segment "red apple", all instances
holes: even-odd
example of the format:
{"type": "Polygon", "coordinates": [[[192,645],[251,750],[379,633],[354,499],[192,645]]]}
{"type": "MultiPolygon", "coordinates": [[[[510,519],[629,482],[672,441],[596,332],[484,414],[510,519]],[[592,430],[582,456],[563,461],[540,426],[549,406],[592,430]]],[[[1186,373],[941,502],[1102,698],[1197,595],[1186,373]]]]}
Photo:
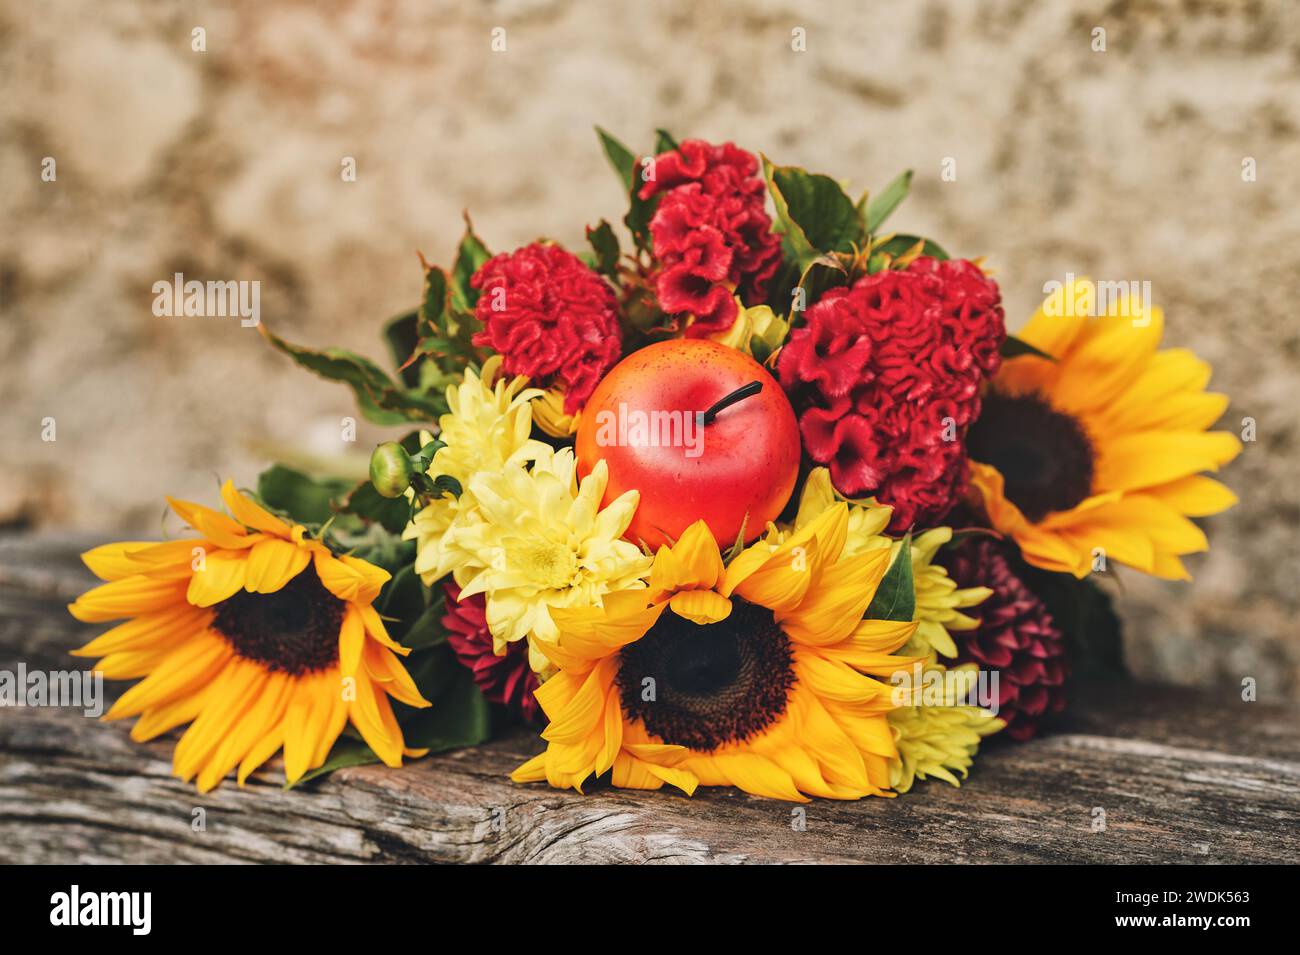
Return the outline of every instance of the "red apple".
{"type": "Polygon", "coordinates": [[[631,488],[640,491],[640,503],[625,538],[657,547],[679,537],[695,520],[704,519],[722,548],[733,545],[744,525],[746,542],[757,537],[787,504],[796,482],[801,450],[797,420],[781,386],[751,357],[735,349],[702,338],[661,341],[631,353],[603,378],[582,411],[575,448],[580,474],[587,475],[602,458],[610,471],[605,504],[631,488]]]}

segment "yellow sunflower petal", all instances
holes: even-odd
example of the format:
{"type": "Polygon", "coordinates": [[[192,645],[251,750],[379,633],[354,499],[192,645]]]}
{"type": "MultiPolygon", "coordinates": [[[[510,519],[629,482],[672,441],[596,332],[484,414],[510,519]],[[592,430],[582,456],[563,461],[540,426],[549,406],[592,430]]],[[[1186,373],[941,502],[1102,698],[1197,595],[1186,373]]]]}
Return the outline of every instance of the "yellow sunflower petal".
{"type": "Polygon", "coordinates": [[[137,575],[109,582],[92,588],[67,607],[71,615],[82,622],[96,623],[160,612],[176,607],[184,601],[186,583],[137,575]]]}
{"type": "Polygon", "coordinates": [[[244,586],[248,591],[258,593],[272,593],[278,591],[305,569],[312,557],[309,551],[288,541],[276,538],[269,538],[254,545],[248,552],[247,576],[244,586]]]}
{"type": "Polygon", "coordinates": [[[665,604],[647,606],[647,591],[631,590],[605,595],[602,607],[550,607],[550,615],[560,634],[558,642],[562,651],[588,660],[600,659],[620,647],[639,639],[652,627],[664,610],[665,604]]]}
{"type": "Polygon", "coordinates": [[[712,758],[712,762],[720,773],[734,786],[755,795],[797,802],[809,802],[808,798],[798,791],[789,773],[770,759],[751,752],[736,753],[717,753],[712,758]]]}
{"type": "Polygon", "coordinates": [[[685,575],[671,589],[713,589],[724,573],[723,563],[716,540],[704,521],[700,520],[689,526],[672,548],[673,555],[678,558],[685,575]]]}
{"type": "Polygon", "coordinates": [[[321,549],[313,553],[315,569],[323,586],[341,600],[367,604],[371,603],[391,576],[388,572],[365,561],[348,555],[334,557],[327,550],[321,549]]]}
{"type": "Polygon", "coordinates": [[[787,635],[799,642],[816,645],[827,645],[836,643],[848,636],[862,619],[889,565],[890,549],[880,548],[841,561],[824,569],[813,591],[795,609],[775,614],[787,635]]]}
{"type": "Polygon", "coordinates": [[[217,550],[206,555],[202,568],[194,572],[189,582],[186,598],[190,603],[200,607],[210,607],[227,599],[245,586],[248,564],[248,554],[244,551],[217,550]]]}
{"type": "Polygon", "coordinates": [[[400,767],[404,743],[400,729],[393,714],[387,695],[378,691],[365,674],[359,674],[356,683],[356,700],[349,702],[349,717],[365,741],[385,764],[393,768],[400,767]]]}
{"type": "Polygon", "coordinates": [[[360,663],[363,648],[365,644],[365,626],[358,608],[353,604],[348,604],[345,608],[340,628],[339,643],[339,670],[344,677],[349,677],[355,674],[360,663]]]}
{"type": "MultiPolygon", "coordinates": [[[[217,676],[209,693],[202,711],[181,737],[173,753],[173,774],[185,781],[189,781],[205,767],[208,759],[255,701],[269,674],[259,665],[236,660],[217,676]]],[[[205,788],[200,784],[200,791],[206,791],[220,782],[218,777],[205,788]]]]}
{"type": "Polygon", "coordinates": [[[711,590],[687,590],[674,594],[668,604],[676,614],[699,625],[704,625],[718,622],[724,619],[731,613],[732,605],[730,600],[711,590]]]}
{"type": "Polygon", "coordinates": [[[244,786],[248,776],[275,754],[283,746],[284,731],[282,719],[253,745],[240,764],[237,775],[237,782],[240,787],[244,786]]]}
{"type": "Polygon", "coordinates": [[[1177,511],[1191,517],[1204,517],[1218,513],[1231,507],[1238,502],[1237,496],[1223,484],[1208,477],[1194,475],[1149,488],[1146,493],[1159,499],[1177,511]]]}
{"type": "Polygon", "coordinates": [[[206,692],[202,691],[147,710],[142,714],[133,726],[130,733],[131,739],[137,742],[146,742],[183,724],[191,722],[201,712],[206,700],[206,692]]]}
{"type": "Polygon", "coordinates": [[[119,542],[99,546],[83,553],[81,557],[84,564],[101,580],[112,581],[142,573],[141,565],[131,557],[132,552],[145,550],[153,546],[153,542],[119,542]]]}
{"type": "Polygon", "coordinates": [[[228,516],[203,505],[168,497],[167,501],[175,513],[191,527],[220,547],[231,549],[238,549],[249,546],[262,538],[260,535],[249,535],[242,525],[228,516]]]}
{"type": "Polygon", "coordinates": [[[265,737],[268,732],[280,725],[293,679],[282,673],[270,673],[249,710],[227,733],[200,773],[198,781],[200,789],[214,787],[242,762],[257,742],[265,737]]]}
{"type": "MultiPolygon", "coordinates": [[[[617,665],[615,658],[607,658],[591,670],[564,707],[541,733],[542,739],[561,744],[576,744],[589,737],[595,728],[602,725],[606,701],[617,665]]],[[[545,706],[552,695],[546,690],[556,677],[540,686],[536,695],[550,716],[551,710],[545,706]]]]}
{"type": "Polygon", "coordinates": [[[71,651],[72,655],[84,657],[101,657],[114,652],[163,649],[171,647],[183,640],[201,633],[213,617],[211,611],[180,602],[163,610],[137,616],[108,630],[82,647],[71,651]]]}
{"type": "Polygon", "coordinates": [[[421,694],[410,674],[390,649],[368,641],[365,647],[364,656],[367,671],[372,679],[382,684],[384,691],[394,698],[407,705],[417,708],[425,708],[431,705],[421,694]]]}
{"type": "Polygon", "coordinates": [[[221,493],[223,500],[236,521],[248,527],[286,539],[290,537],[291,529],[290,525],[269,512],[237,490],[231,480],[226,480],[222,486],[221,493]]]}
{"type": "Polygon", "coordinates": [[[1226,432],[1141,432],[1116,437],[1101,448],[1096,465],[1096,485],[1101,488],[1131,491],[1164,484],[1203,471],[1212,471],[1236,457],[1242,446],[1236,436],[1226,432]]]}

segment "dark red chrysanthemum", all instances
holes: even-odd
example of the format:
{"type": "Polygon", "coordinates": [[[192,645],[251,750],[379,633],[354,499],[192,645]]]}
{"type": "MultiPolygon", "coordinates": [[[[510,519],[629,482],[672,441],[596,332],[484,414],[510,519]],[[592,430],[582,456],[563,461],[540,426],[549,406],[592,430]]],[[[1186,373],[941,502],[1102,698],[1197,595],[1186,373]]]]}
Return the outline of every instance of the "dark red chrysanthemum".
{"type": "Polygon", "coordinates": [[[1046,719],[1062,712],[1066,703],[1065,684],[1069,674],[1063,635],[1045,605],[1016,572],[1012,548],[1004,542],[986,537],[975,537],[941,553],[939,558],[959,587],[989,587],[994,593],[970,612],[981,619],[978,629],[952,632],[959,649],[958,663],[975,662],[981,669],[998,672],[999,716],[1007,722],[1006,734],[1017,740],[1031,739],[1046,719]]]}
{"type": "Polygon", "coordinates": [[[781,262],[780,238],[771,232],[771,221],[765,210],[765,189],[754,157],[730,143],[715,146],[699,140],[686,140],[677,149],[655,156],[652,179],[642,185],[639,195],[643,199],[664,195],[649,225],[656,265],[653,279],[660,307],[669,314],[691,314],[695,318],[685,335],[700,338],[729,328],[738,314],[734,298],[737,294],[747,306],[761,303],[766,295],[767,285],[781,262]]]}
{"type": "Polygon", "coordinates": [[[446,597],[446,612],[441,621],[448,634],[448,642],[462,664],[471,670],[476,684],[489,702],[502,704],[531,721],[538,718],[540,707],[534,695],[540,681],[529,665],[526,639],[508,644],[504,656],[495,656],[492,636],[486,622],[484,597],[480,594],[459,600],[460,590],[453,582],[444,586],[446,597]]]}
{"type": "Polygon", "coordinates": [[[939,520],[960,497],[967,477],[964,436],[979,412],[980,382],[997,371],[1005,330],[998,286],[969,261],[944,261],[920,257],[904,270],[888,270],[864,277],[850,288],[831,289],[807,313],[805,326],[794,330],[778,359],[778,376],[798,412],[805,451],[813,461],[828,466],[837,491],[852,498],[870,495],[895,508],[890,528],[897,531],[939,520]]]}
{"type": "Polygon", "coordinates": [[[504,356],[503,369],[507,375],[525,375],[539,388],[561,383],[565,391],[565,412],[570,415],[580,410],[601,378],[621,357],[622,339],[615,296],[609,285],[575,256],[557,246],[536,243],[490,259],[472,276],[471,286],[481,292],[475,313],[484,328],[473,336],[474,345],[488,347],[504,356]]]}

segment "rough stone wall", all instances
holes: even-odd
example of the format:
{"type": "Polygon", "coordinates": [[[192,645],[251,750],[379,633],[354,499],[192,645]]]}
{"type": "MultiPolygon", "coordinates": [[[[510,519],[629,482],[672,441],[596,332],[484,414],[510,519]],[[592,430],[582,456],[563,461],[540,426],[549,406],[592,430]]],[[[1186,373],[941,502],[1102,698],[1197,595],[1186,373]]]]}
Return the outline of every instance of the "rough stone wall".
{"type": "Polygon", "coordinates": [[[1294,303],[1300,278],[1300,8],[1291,0],[975,0],[949,3],[613,2],[163,2],[0,1],[0,184],[0,405],[0,524],[157,531],[163,493],[213,498],[218,473],[248,484],[273,454],[337,459],[356,469],[381,430],[363,426],[355,444],[340,441],[340,419],[354,413],[348,392],[297,371],[236,320],[154,318],[151,285],[179,271],[192,278],[261,280],[263,320],[291,339],[379,353],[377,322],[415,302],[421,282],[414,251],[446,261],[467,209],[490,246],[504,250],[543,234],[576,245],[585,223],[621,215],[619,192],[591,133],[598,122],[634,144],[648,144],[654,126],[745,146],[876,189],[905,166],[917,169],[914,193],[895,221],[995,268],[1014,328],[1038,302],[1043,283],[1068,273],[1149,281],[1167,316],[1169,344],[1192,347],[1216,366],[1214,386],[1233,395],[1227,425],[1254,417],[1259,437],[1225,475],[1244,503],[1207,523],[1214,552],[1193,561],[1194,587],[1124,576],[1129,658],[1140,675],[1216,688],[1206,705],[1231,705],[1243,675],[1257,678],[1262,696],[1300,696],[1299,565],[1300,324],[1294,303]],[[491,52],[490,30],[506,28],[506,52],[491,52]],[[341,181],[343,156],[356,157],[357,181],[341,181]],[[39,440],[44,417],[56,418],[57,442],[39,440]],[[39,178],[45,156],[57,159],[57,181],[39,178]],[[956,159],[957,181],[940,181],[943,158],[956,159]],[[191,50],[192,28],[206,30],[206,53],[191,50]],[[806,52],[791,50],[792,28],[806,29],[806,52]],[[1242,158],[1254,157],[1258,180],[1243,182],[1242,158]],[[1106,29],[1107,51],[1092,50],[1094,28],[1106,29]]]}

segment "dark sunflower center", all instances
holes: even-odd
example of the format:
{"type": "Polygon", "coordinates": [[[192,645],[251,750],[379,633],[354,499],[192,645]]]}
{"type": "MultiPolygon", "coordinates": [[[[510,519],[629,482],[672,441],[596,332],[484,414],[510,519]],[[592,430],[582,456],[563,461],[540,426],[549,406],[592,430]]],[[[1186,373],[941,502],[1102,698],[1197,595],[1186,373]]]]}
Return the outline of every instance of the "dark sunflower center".
{"type": "Polygon", "coordinates": [[[733,597],[733,612],[722,622],[700,626],[666,610],[652,629],[638,641],[621,649],[617,682],[625,715],[642,720],[647,730],[667,743],[709,752],[727,743],[746,740],[761,732],[783,714],[795,679],[790,643],[768,610],[733,597]]]}
{"type": "Polygon", "coordinates": [[[1009,396],[991,392],[984,399],[979,417],[968,433],[967,448],[972,459],[994,466],[1004,477],[1006,495],[1031,522],[1039,522],[1050,513],[1069,510],[1091,494],[1094,471],[1094,452],[1087,434],[1076,419],[1053,409],[1038,395],[1009,396]]]}
{"type": "Polygon", "coordinates": [[[212,628],[228,641],[239,656],[258,662],[269,669],[297,676],[327,668],[336,662],[344,603],[323,587],[314,568],[310,566],[281,589],[271,594],[250,593],[242,589],[217,606],[212,628]]]}

